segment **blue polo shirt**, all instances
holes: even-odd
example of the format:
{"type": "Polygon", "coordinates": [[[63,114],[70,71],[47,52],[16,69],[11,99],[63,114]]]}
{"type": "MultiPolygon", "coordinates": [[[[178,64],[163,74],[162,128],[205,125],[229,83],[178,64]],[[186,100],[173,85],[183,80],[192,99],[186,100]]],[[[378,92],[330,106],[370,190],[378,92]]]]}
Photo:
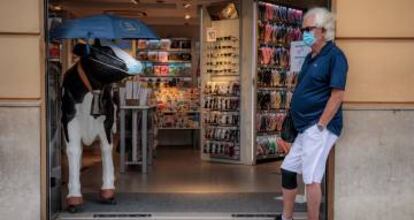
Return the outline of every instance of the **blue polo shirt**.
{"type": "MultiPolygon", "coordinates": [[[[300,133],[304,131],[308,128],[318,123],[329,99],[333,88],[343,90],[345,89],[348,66],[347,60],[343,52],[330,40],[321,50],[319,54],[312,58],[310,54],[306,57],[300,73],[298,77],[298,84],[294,92],[291,103],[291,112],[293,121],[296,128],[300,133]]],[[[339,136],[341,133],[343,125],[342,110],[342,105],[341,107],[327,126],[327,129],[333,133],[339,136]]]]}

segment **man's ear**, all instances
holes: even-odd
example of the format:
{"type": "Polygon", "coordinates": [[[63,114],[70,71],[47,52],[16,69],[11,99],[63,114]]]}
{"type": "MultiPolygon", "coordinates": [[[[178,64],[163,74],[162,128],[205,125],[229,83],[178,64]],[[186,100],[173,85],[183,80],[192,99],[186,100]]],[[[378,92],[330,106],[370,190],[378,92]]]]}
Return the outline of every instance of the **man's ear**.
{"type": "Polygon", "coordinates": [[[73,48],[72,53],[80,57],[82,57],[86,55],[87,55],[87,45],[82,43],[77,43],[73,48]]]}

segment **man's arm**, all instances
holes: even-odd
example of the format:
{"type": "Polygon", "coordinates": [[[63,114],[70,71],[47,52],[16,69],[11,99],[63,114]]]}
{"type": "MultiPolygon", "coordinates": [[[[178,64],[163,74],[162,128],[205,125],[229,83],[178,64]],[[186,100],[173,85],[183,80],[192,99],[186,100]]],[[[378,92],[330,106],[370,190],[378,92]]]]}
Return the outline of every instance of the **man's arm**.
{"type": "Polygon", "coordinates": [[[332,89],[331,95],[329,99],[322,115],[320,119],[319,120],[318,125],[323,125],[321,126],[326,127],[335,115],[340,107],[343,101],[344,95],[344,90],[336,89],[332,89]]]}

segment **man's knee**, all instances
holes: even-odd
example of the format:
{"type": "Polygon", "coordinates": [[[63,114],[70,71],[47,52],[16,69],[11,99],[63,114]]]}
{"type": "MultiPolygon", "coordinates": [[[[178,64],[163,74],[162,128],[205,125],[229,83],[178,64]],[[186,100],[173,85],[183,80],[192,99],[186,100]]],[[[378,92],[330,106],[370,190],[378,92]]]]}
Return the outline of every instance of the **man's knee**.
{"type": "Polygon", "coordinates": [[[297,188],[297,173],[282,169],[281,168],[282,178],[282,187],[285,189],[292,190],[297,188]]]}

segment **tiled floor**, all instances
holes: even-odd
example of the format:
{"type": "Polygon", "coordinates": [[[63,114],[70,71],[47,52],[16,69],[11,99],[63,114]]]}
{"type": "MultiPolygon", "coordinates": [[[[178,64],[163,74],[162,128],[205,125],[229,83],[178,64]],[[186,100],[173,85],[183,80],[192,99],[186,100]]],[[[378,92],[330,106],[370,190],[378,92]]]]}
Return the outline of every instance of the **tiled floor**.
{"type": "MultiPolygon", "coordinates": [[[[84,150],[83,167],[81,177],[82,188],[85,198],[84,215],[95,213],[102,213],[106,212],[115,213],[147,212],[154,213],[180,213],[184,214],[189,212],[206,213],[227,213],[226,215],[233,213],[272,213],[272,215],[281,211],[281,201],[275,198],[281,195],[279,166],[281,162],[272,162],[260,164],[253,166],[216,163],[201,161],[199,151],[190,148],[176,147],[158,148],[156,157],[149,173],[144,176],[140,171],[140,167],[129,167],[126,173],[120,175],[118,167],[118,154],[114,153],[116,169],[117,206],[107,206],[99,204],[96,200],[101,183],[101,164],[99,150],[84,150]]],[[[303,203],[296,206],[298,212],[304,212],[306,208],[303,203]]],[[[66,195],[66,186],[63,186],[63,195],[66,195]]],[[[303,186],[300,182],[300,192],[303,192],[303,186]]],[[[63,170],[68,169],[63,166],[63,170]]]]}
{"type": "MultiPolygon", "coordinates": [[[[116,167],[116,183],[117,191],[122,192],[149,193],[243,193],[266,192],[281,193],[280,182],[281,184],[279,167],[281,162],[273,162],[260,164],[253,166],[216,163],[201,161],[199,151],[181,147],[170,147],[166,148],[159,148],[158,152],[150,171],[147,175],[143,175],[140,171],[139,167],[128,167],[126,174],[120,174],[116,167]]],[[[90,151],[84,154],[84,163],[86,168],[83,170],[81,179],[83,192],[95,192],[100,189],[101,179],[101,163],[99,159],[99,150],[96,154],[90,151]]],[[[117,168],[118,162],[117,155],[115,152],[115,164],[117,168]]],[[[303,189],[303,185],[300,185],[301,189],[303,189]]]]}

